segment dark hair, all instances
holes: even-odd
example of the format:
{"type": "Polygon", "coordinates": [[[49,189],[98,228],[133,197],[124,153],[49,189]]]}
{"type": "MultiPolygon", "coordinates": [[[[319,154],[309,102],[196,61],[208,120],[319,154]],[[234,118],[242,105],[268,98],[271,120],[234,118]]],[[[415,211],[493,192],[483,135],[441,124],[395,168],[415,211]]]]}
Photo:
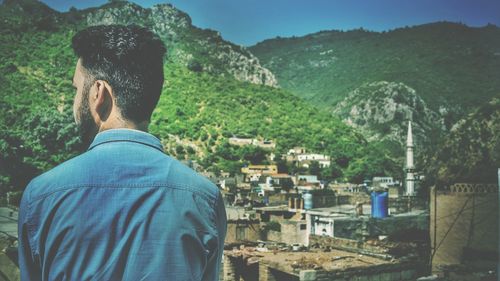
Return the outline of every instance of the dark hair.
{"type": "Polygon", "coordinates": [[[78,32],[72,39],[72,46],[76,55],[81,59],[81,63],[86,73],[85,80],[91,79],[92,83],[96,80],[106,80],[112,88],[119,108],[124,118],[135,122],[148,121],[159,99],[164,80],[163,65],[163,57],[166,51],[164,44],[159,37],[147,29],[136,25],[125,26],[121,25],[108,25],[104,26],[92,26],[78,32]]]}

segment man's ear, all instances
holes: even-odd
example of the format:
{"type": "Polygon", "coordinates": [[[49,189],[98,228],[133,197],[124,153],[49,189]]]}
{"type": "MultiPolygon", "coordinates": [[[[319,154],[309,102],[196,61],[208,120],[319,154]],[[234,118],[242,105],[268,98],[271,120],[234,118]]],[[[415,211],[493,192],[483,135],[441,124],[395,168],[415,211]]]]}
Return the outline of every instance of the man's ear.
{"type": "Polygon", "coordinates": [[[95,112],[98,116],[97,117],[102,121],[106,121],[111,113],[113,101],[113,92],[111,87],[106,81],[102,80],[96,80],[94,85],[95,89],[90,96],[90,101],[94,108],[95,112]]]}

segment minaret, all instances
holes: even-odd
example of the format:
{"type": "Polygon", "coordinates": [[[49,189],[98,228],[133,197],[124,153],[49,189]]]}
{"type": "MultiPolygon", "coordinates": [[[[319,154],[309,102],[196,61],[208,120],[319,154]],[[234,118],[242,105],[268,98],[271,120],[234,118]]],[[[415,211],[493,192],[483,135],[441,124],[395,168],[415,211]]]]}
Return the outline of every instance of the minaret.
{"type": "Polygon", "coordinates": [[[412,132],[411,121],[409,121],[408,124],[407,143],[406,164],[406,194],[407,196],[411,196],[415,195],[414,186],[415,180],[414,176],[414,172],[415,166],[414,168],[413,153],[413,141],[412,132]]]}

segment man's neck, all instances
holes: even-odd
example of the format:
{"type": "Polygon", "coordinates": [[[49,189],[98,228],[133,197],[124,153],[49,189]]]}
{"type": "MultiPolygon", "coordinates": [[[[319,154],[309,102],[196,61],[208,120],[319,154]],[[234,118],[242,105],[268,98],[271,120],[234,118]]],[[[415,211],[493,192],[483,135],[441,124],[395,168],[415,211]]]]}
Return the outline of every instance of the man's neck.
{"type": "Polygon", "coordinates": [[[148,132],[148,127],[149,123],[148,121],[144,121],[139,123],[133,122],[126,120],[116,120],[113,122],[106,122],[102,124],[99,128],[99,132],[101,132],[112,129],[132,129],[141,131],[148,132]]]}

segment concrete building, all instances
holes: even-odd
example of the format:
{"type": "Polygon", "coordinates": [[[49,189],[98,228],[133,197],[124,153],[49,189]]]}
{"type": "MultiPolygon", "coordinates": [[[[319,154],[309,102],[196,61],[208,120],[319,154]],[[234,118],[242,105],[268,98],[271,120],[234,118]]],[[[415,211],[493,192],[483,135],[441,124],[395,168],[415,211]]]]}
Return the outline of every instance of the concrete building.
{"type": "Polygon", "coordinates": [[[244,138],[232,137],[230,138],[229,139],[229,144],[239,146],[253,145],[264,149],[273,149],[276,147],[276,143],[270,140],[261,140],[250,138],[244,138]]]}
{"type": "Polygon", "coordinates": [[[302,147],[296,147],[289,150],[286,155],[283,155],[287,162],[291,163],[297,166],[302,167],[308,168],[310,164],[314,161],[319,163],[320,168],[330,167],[331,162],[330,157],[326,155],[322,154],[314,153],[306,153],[306,149],[302,147]]]}
{"type": "Polygon", "coordinates": [[[387,188],[392,185],[396,183],[395,182],[392,177],[373,177],[372,182],[373,189],[374,188],[387,188]]]}
{"type": "Polygon", "coordinates": [[[431,260],[433,273],[441,273],[446,271],[446,267],[457,265],[468,268],[471,273],[474,269],[486,271],[495,270],[499,255],[499,231],[499,203],[498,186],[494,184],[455,184],[439,190],[433,188],[431,192],[430,215],[431,260]]]}
{"type": "Polygon", "coordinates": [[[293,147],[295,148],[290,149],[287,154],[290,155],[295,155],[302,154],[306,153],[306,149],[303,147],[293,147]]]}
{"type": "Polygon", "coordinates": [[[226,206],[227,226],[227,231],[226,235],[225,244],[229,244],[240,243],[250,241],[256,241],[260,239],[260,221],[253,210],[250,211],[242,207],[226,206]]]}
{"type": "Polygon", "coordinates": [[[297,175],[294,180],[295,186],[299,191],[300,192],[308,191],[319,190],[324,188],[324,185],[318,179],[316,175],[297,175]]]}
{"type": "Polygon", "coordinates": [[[358,241],[365,241],[369,239],[377,239],[381,236],[389,236],[398,234],[407,231],[418,231],[422,233],[428,232],[429,224],[429,216],[427,212],[423,210],[417,210],[410,212],[395,215],[382,219],[374,219],[370,217],[371,209],[369,204],[362,205],[364,215],[356,216],[355,211],[355,207],[351,205],[344,205],[327,208],[318,208],[304,211],[306,216],[308,241],[305,245],[310,245],[311,236],[323,236],[358,241]]]}
{"type": "Polygon", "coordinates": [[[330,157],[326,155],[310,153],[311,154],[300,154],[296,156],[299,166],[303,167],[308,168],[310,164],[314,161],[318,162],[320,168],[322,168],[329,167],[331,162],[330,161],[330,157]]]}
{"type": "Polygon", "coordinates": [[[229,144],[238,146],[251,145],[253,143],[253,139],[251,138],[244,138],[232,137],[230,138],[229,139],[229,144]]]}
{"type": "Polygon", "coordinates": [[[247,219],[227,220],[227,232],[225,242],[225,244],[231,244],[240,242],[255,241],[260,239],[260,221],[256,219],[252,219],[247,219]]]}
{"type": "Polygon", "coordinates": [[[275,165],[250,165],[242,168],[241,171],[243,174],[256,174],[256,173],[264,175],[273,175],[278,173],[277,166],[275,165]]]}
{"type": "Polygon", "coordinates": [[[278,173],[277,165],[250,165],[246,167],[242,167],[241,170],[242,174],[244,174],[244,181],[247,182],[252,180],[250,179],[255,179],[259,180],[261,176],[266,176],[279,174],[278,173]]]}
{"type": "Polygon", "coordinates": [[[243,281],[328,281],[332,280],[353,281],[413,281],[419,276],[423,266],[421,261],[405,261],[396,259],[390,260],[364,255],[355,255],[351,252],[336,250],[325,252],[306,252],[272,249],[256,247],[245,247],[240,249],[229,250],[224,252],[224,262],[222,280],[227,281],[243,281]]]}
{"type": "Polygon", "coordinates": [[[299,218],[295,219],[285,220],[280,222],[280,231],[274,231],[272,230],[268,231],[266,240],[278,242],[285,243],[289,245],[296,244],[305,245],[307,241],[307,232],[306,228],[307,226],[305,220],[300,219],[300,215],[299,218]]]}
{"type": "Polygon", "coordinates": [[[392,177],[374,177],[372,180],[372,188],[377,190],[382,189],[383,189],[387,190],[391,199],[400,198],[403,194],[402,188],[400,183],[399,181],[395,181],[392,177]]]}

